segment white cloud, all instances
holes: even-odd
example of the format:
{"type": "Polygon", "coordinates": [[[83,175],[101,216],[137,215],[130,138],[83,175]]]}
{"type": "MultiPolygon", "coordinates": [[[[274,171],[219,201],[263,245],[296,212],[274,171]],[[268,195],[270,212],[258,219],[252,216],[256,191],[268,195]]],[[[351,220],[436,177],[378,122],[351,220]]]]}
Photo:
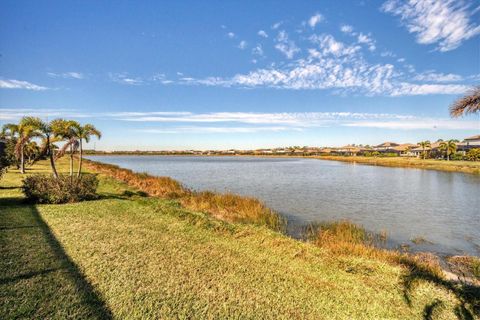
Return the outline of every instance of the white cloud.
{"type": "Polygon", "coordinates": [[[140,78],[134,78],[130,77],[125,73],[110,73],[109,76],[112,81],[122,84],[127,85],[140,85],[144,84],[144,81],[140,78]]]}
{"type": "Polygon", "coordinates": [[[456,95],[457,94],[463,94],[470,90],[471,86],[464,85],[446,84],[415,84],[403,82],[393,87],[389,94],[393,96],[416,95],[446,94],[456,95]]]}
{"type": "Polygon", "coordinates": [[[147,129],[141,129],[136,131],[148,133],[161,134],[174,134],[197,133],[201,134],[218,133],[250,133],[267,132],[294,131],[301,131],[301,128],[283,127],[276,126],[262,127],[212,127],[194,126],[192,127],[173,127],[169,128],[147,129]]]}
{"type": "Polygon", "coordinates": [[[278,34],[276,38],[276,42],[275,48],[285,55],[288,59],[292,59],[296,53],[300,52],[300,50],[292,40],[289,40],[288,35],[284,30],[283,30],[278,33],[278,34]]]}
{"type": "Polygon", "coordinates": [[[316,14],[309,18],[308,23],[311,28],[313,28],[319,23],[324,20],[324,18],[321,14],[317,13],[316,14]]]}
{"type": "Polygon", "coordinates": [[[396,56],[393,52],[386,50],[384,51],[383,51],[379,54],[383,57],[388,57],[395,58],[396,56]]]}
{"type": "Polygon", "coordinates": [[[264,38],[268,38],[268,34],[263,30],[259,30],[257,34],[262,37],[264,38]]]}
{"type": "Polygon", "coordinates": [[[237,47],[242,50],[246,49],[248,44],[247,43],[245,40],[244,40],[240,41],[240,42],[237,47]]]}
{"type": "Polygon", "coordinates": [[[72,109],[58,108],[23,108],[0,108],[0,120],[12,120],[19,119],[25,116],[31,116],[43,118],[53,118],[57,117],[72,118],[82,118],[91,117],[91,114],[82,113],[72,109]]]}
{"type": "Polygon", "coordinates": [[[343,33],[350,34],[353,32],[353,27],[350,25],[342,25],[340,29],[343,33]]]}
{"type": "Polygon", "coordinates": [[[416,34],[416,41],[421,44],[437,44],[437,49],[442,52],[453,50],[460,46],[462,42],[480,34],[480,26],[469,22],[472,14],[468,6],[461,0],[444,0],[440,1],[424,0],[411,0],[406,2],[395,0],[388,0],[382,6],[383,11],[400,17],[402,22],[410,33],[416,34]]]}
{"type": "Polygon", "coordinates": [[[312,128],[345,126],[349,127],[406,130],[431,130],[435,129],[452,130],[478,130],[478,121],[471,121],[452,119],[422,117],[405,114],[342,112],[301,112],[271,113],[245,112],[229,112],[195,113],[184,111],[122,111],[118,112],[82,113],[73,109],[11,108],[0,108],[0,121],[8,121],[18,119],[24,116],[36,116],[49,119],[57,117],[107,119],[111,121],[117,121],[164,123],[167,127],[140,130],[144,132],[157,133],[239,133],[297,131],[307,130],[312,128]],[[170,124],[178,125],[170,128],[170,124]],[[217,124],[212,126],[207,124],[217,124]]]}
{"type": "Polygon", "coordinates": [[[382,119],[392,119],[403,120],[415,118],[413,116],[407,115],[372,113],[334,112],[314,112],[292,113],[265,113],[243,112],[228,112],[202,113],[196,114],[187,112],[184,114],[170,113],[172,114],[152,112],[138,113],[114,114],[116,113],[109,114],[120,120],[138,122],[189,123],[222,123],[229,122],[249,124],[290,125],[290,126],[303,127],[323,125],[330,122],[357,119],[355,120],[382,119]]]}
{"type": "Polygon", "coordinates": [[[234,36],[236,35],[232,32],[228,32],[227,35],[227,37],[232,38],[236,37],[234,36]]]}
{"type": "Polygon", "coordinates": [[[264,56],[264,52],[261,44],[257,44],[252,50],[252,54],[260,56],[264,56]]]}
{"type": "Polygon", "coordinates": [[[274,30],[279,28],[283,23],[283,21],[278,21],[280,22],[275,23],[271,26],[271,30],[272,29],[274,30]]]}
{"type": "Polygon", "coordinates": [[[376,49],[375,40],[374,40],[368,35],[362,34],[364,33],[359,33],[358,36],[357,41],[358,39],[358,43],[367,45],[367,46],[370,51],[374,51],[376,49]]]}
{"type": "Polygon", "coordinates": [[[58,73],[48,72],[47,75],[54,78],[58,78],[73,79],[84,79],[85,76],[82,73],[78,72],[74,72],[58,73]]]}
{"type": "Polygon", "coordinates": [[[412,79],[419,81],[443,82],[455,82],[462,81],[463,77],[457,74],[453,74],[451,73],[447,74],[441,73],[437,73],[433,71],[429,71],[417,75],[412,79]]]}
{"type": "Polygon", "coordinates": [[[318,46],[321,50],[323,55],[332,54],[336,56],[348,55],[352,55],[360,50],[359,46],[350,45],[350,46],[336,40],[332,35],[326,34],[320,35],[314,35],[310,37],[310,41],[318,46]]]}
{"type": "Polygon", "coordinates": [[[353,123],[347,123],[342,125],[352,127],[375,128],[383,129],[402,130],[478,130],[479,125],[478,122],[472,121],[461,121],[446,119],[418,119],[407,121],[361,121],[353,123]]]}
{"type": "Polygon", "coordinates": [[[30,82],[11,79],[0,79],[0,89],[21,89],[37,91],[41,91],[49,89],[49,88],[42,86],[30,83],[30,82]]]}
{"type": "MultiPolygon", "coordinates": [[[[404,64],[400,67],[387,63],[370,63],[362,54],[361,48],[358,44],[358,40],[363,43],[370,44],[374,41],[360,33],[355,35],[355,43],[349,44],[339,41],[329,34],[313,35],[307,39],[316,47],[306,49],[307,56],[288,63],[278,65],[272,65],[268,68],[260,68],[244,74],[237,74],[231,77],[209,77],[201,79],[194,79],[184,84],[193,85],[199,85],[249,88],[264,87],[299,90],[300,89],[318,90],[331,89],[338,94],[355,93],[364,94],[368,96],[378,95],[393,96],[444,94],[455,95],[465,93],[470,87],[466,85],[455,83],[458,79],[453,75],[431,74],[420,76],[416,74],[413,66],[404,64]],[[361,35],[359,39],[357,35],[361,35]]],[[[282,29],[275,39],[277,49],[284,53],[288,59],[292,59],[300,49],[291,43],[287,33],[282,29]]]]}

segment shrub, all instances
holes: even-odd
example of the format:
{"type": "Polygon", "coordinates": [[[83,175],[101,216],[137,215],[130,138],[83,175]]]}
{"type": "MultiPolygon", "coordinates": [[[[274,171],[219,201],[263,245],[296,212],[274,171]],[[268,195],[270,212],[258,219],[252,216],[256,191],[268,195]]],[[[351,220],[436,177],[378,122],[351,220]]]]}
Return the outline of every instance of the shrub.
{"type": "Polygon", "coordinates": [[[466,159],[470,161],[480,161],[480,148],[475,148],[470,150],[469,150],[466,155],[466,159]]]}
{"type": "Polygon", "coordinates": [[[450,155],[450,160],[458,160],[456,161],[464,160],[464,155],[463,157],[462,153],[457,152],[457,153],[450,155]]]}
{"type": "Polygon", "coordinates": [[[85,200],[97,199],[96,191],[98,184],[98,180],[96,176],[91,174],[87,174],[77,178],[65,175],[60,175],[57,180],[56,178],[44,175],[35,175],[29,176],[23,180],[23,192],[29,201],[36,203],[45,203],[54,204],[78,202],[85,200]]]}

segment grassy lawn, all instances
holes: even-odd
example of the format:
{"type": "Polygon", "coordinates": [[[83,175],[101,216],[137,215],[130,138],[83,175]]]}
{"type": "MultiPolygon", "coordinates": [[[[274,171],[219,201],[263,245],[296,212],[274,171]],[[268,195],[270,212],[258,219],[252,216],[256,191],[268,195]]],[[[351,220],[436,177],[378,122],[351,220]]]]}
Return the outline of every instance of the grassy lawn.
{"type": "Polygon", "coordinates": [[[431,159],[423,159],[407,157],[379,157],[347,156],[317,156],[318,159],[342,161],[349,162],[355,162],[375,165],[395,167],[409,167],[423,169],[439,170],[444,171],[460,172],[476,174],[480,174],[480,162],[468,161],[451,161],[431,159]]]}
{"type": "MultiPolygon", "coordinates": [[[[0,319],[31,318],[41,319],[54,318],[147,319],[151,318],[260,319],[451,319],[467,312],[461,308],[455,295],[427,278],[414,278],[407,269],[370,258],[337,255],[308,243],[299,242],[265,227],[224,222],[204,214],[183,209],[176,201],[143,196],[116,180],[100,175],[99,200],[63,205],[31,205],[24,202],[20,191],[21,175],[12,169],[0,183],[0,319]]],[[[42,162],[30,169],[28,173],[48,172],[47,162],[42,162]]],[[[66,165],[62,162],[60,169],[65,171],[66,165]]]]}

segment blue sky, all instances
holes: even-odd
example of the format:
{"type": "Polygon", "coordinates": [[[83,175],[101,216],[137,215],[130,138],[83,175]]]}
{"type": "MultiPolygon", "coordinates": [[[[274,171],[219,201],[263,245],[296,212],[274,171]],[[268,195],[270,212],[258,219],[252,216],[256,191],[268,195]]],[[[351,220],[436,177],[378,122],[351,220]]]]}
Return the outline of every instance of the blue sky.
{"type": "Polygon", "coordinates": [[[24,115],[33,115],[48,119],[67,117],[94,124],[103,132],[103,139],[96,142],[96,148],[108,150],[165,149],[212,149],[273,147],[294,145],[337,146],[352,143],[375,144],[387,141],[407,142],[465,137],[480,133],[480,122],[478,114],[453,121],[448,114],[448,105],[480,81],[479,42],[480,1],[396,1],[253,1],[2,1],[0,5],[0,124],[15,121],[24,115]]]}

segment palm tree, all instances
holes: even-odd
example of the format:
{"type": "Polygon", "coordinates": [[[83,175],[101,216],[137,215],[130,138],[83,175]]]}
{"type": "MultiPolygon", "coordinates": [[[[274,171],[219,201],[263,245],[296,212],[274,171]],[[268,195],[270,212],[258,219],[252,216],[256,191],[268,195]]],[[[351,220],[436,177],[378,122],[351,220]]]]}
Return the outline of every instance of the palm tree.
{"type": "Polygon", "coordinates": [[[62,140],[65,140],[65,143],[58,153],[56,157],[57,159],[63,156],[68,148],[70,155],[70,176],[73,176],[73,156],[78,146],[78,141],[75,132],[75,128],[81,125],[76,121],[72,120],[56,119],[51,122],[53,132],[56,136],[62,140]]]}
{"type": "Polygon", "coordinates": [[[2,130],[4,134],[13,137],[17,137],[17,142],[15,146],[15,155],[17,159],[20,163],[20,171],[23,175],[25,172],[25,146],[30,140],[33,137],[37,134],[35,129],[34,122],[35,118],[31,117],[23,117],[18,124],[14,124],[10,123],[4,125],[2,130]]]}
{"type": "Polygon", "coordinates": [[[419,142],[419,146],[422,148],[423,152],[423,158],[425,161],[426,157],[426,149],[431,147],[431,145],[430,141],[426,140],[427,141],[423,141],[419,142]]]}
{"type": "Polygon", "coordinates": [[[90,124],[86,124],[83,126],[77,123],[77,124],[73,126],[76,138],[78,139],[79,145],[79,163],[77,175],[78,178],[81,174],[82,163],[83,157],[83,148],[82,143],[84,139],[87,144],[90,140],[91,136],[96,136],[99,140],[101,137],[101,132],[94,127],[94,126],[90,124]]]}
{"type": "Polygon", "coordinates": [[[27,163],[28,165],[32,165],[38,157],[40,153],[40,149],[38,145],[35,141],[30,141],[25,145],[25,149],[24,151],[27,158],[27,163]]]}
{"type": "Polygon", "coordinates": [[[480,86],[473,89],[465,96],[457,100],[451,105],[450,110],[450,115],[453,117],[459,117],[463,115],[476,113],[480,113],[480,86]]]}
{"type": "Polygon", "coordinates": [[[444,141],[440,143],[440,147],[439,145],[440,150],[445,151],[447,160],[449,162],[450,154],[455,153],[457,149],[457,144],[456,146],[455,140],[447,140],[449,141],[444,141]]]}
{"type": "Polygon", "coordinates": [[[41,148],[40,155],[48,155],[53,176],[58,179],[58,174],[56,168],[54,160],[54,149],[57,147],[53,144],[56,138],[55,138],[52,126],[53,121],[49,123],[43,121],[39,118],[34,118],[34,122],[32,118],[32,123],[33,123],[38,136],[41,138],[42,142],[41,148]]]}

